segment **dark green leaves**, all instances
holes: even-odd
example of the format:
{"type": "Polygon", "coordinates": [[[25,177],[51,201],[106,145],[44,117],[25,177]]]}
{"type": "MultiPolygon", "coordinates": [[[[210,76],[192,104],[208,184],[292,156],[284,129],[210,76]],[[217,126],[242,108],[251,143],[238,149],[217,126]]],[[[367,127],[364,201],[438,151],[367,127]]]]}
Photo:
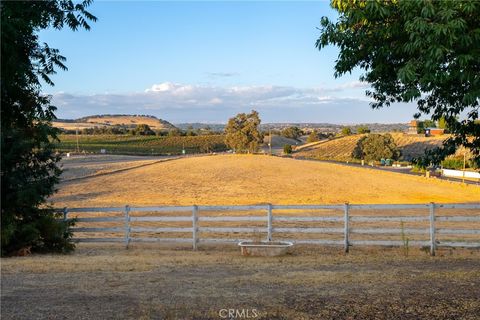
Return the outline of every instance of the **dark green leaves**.
{"type": "Polygon", "coordinates": [[[339,11],[338,21],[333,22],[324,17],[321,21],[321,33],[316,43],[317,48],[321,49],[328,45],[337,45],[341,50],[335,66],[335,76],[340,76],[358,67],[366,72],[360,78],[372,84],[373,91],[366,93],[375,100],[370,106],[377,108],[387,106],[395,102],[417,101],[419,112],[416,117],[423,115],[437,120],[443,117],[447,123],[453,136],[441,150],[437,150],[437,156],[427,155],[422,162],[438,164],[443,156],[454,152],[461,145],[471,149],[476,161],[480,164],[480,125],[477,121],[480,95],[480,1],[426,1],[421,0],[387,1],[360,1],[334,0],[331,5],[339,11]]]}
{"type": "Polygon", "coordinates": [[[50,76],[58,70],[67,70],[66,60],[57,49],[39,43],[37,34],[39,30],[51,27],[61,29],[65,24],[74,30],[81,28],[90,29],[87,21],[93,21],[97,19],[85,10],[91,1],[75,4],[71,1],[62,0],[54,1],[1,1],[1,102],[1,186],[2,192],[1,225],[2,255],[29,246],[37,250],[67,251],[73,248],[70,242],[71,235],[66,228],[67,224],[57,222],[53,210],[45,205],[46,199],[53,194],[61,172],[57,165],[60,158],[54,151],[53,141],[57,138],[58,130],[52,127],[50,122],[55,119],[55,107],[50,104],[50,97],[41,94],[41,78],[48,84],[53,85],[50,76]]]}

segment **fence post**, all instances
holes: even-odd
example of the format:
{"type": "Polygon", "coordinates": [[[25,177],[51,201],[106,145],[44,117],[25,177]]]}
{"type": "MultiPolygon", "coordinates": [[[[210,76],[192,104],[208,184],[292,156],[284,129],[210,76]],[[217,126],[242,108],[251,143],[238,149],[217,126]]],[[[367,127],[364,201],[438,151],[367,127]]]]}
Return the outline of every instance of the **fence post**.
{"type": "Polygon", "coordinates": [[[429,206],[430,210],[429,216],[430,224],[430,254],[431,256],[435,256],[436,243],[435,236],[435,205],[432,201],[429,206]]]}
{"type": "Polygon", "coordinates": [[[130,226],[129,224],[130,220],[130,216],[129,214],[130,210],[130,206],[126,204],[125,209],[125,245],[127,250],[129,248],[130,236],[130,226]]]}
{"type": "Polygon", "coordinates": [[[273,222],[272,209],[272,204],[268,204],[267,207],[268,220],[267,225],[267,241],[272,241],[273,222]]]}
{"type": "Polygon", "coordinates": [[[63,220],[65,223],[68,219],[68,211],[67,207],[64,207],[62,213],[63,211],[63,220]]]}
{"type": "Polygon", "coordinates": [[[344,252],[347,253],[349,252],[349,205],[350,204],[346,203],[344,205],[344,252]]]}
{"type": "Polygon", "coordinates": [[[193,205],[192,214],[192,234],[193,250],[197,250],[198,236],[197,232],[198,228],[197,226],[198,218],[198,207],[197,205],[193,205]]]}

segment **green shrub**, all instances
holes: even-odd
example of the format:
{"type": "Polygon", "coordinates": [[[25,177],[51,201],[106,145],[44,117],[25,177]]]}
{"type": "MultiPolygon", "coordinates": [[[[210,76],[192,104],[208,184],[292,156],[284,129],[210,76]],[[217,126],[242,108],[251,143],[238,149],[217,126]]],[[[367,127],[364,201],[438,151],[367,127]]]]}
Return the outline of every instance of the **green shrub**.
{"type": "Polygon", "coordinates": [[[292,146],[288,144],[286,144],[285,146],[284,144],[283,150],[284,154],[291,154],[292,152],[292,146]]]}
{"type": "Polygon", "coordinates": [[[343,127],[341,131],[341,134],[345,136],[347,135],[351,135],[352,133],[352,129],[349,127],[343,127]]]}
{"type": "MultiPolygon", "coordinates": [[[[464,161],[463,157],[452,157],[444,159],[441,163],[442,168],[451,169],[462,170],[464,166],[464,161]]],[[[476,169],[478,168],[475,163],[475,162],[469,159],[465,163],[465,168],[476,169]]]]}
{"type": "Polygon", "coordinates": [[[441,162],[441,166],[444,168],[449,169],[463,169],[463,157],[462,159],[456,158],[447,158],[441,162]]]}

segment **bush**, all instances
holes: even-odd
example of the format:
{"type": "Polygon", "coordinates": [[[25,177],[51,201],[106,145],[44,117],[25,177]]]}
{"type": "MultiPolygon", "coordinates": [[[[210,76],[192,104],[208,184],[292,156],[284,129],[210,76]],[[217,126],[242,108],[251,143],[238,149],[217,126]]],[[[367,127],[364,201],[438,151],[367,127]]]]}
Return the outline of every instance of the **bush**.
{"type": "MultiPolygon", "coordinates": [[[[449,169],[462,170],[464,166],[464,161],[463,157],[450,157],[445,159],[441,162],[441,166],[444,168],[449,169]]],[[[477,167],[475,163],[470,159],[465,162],[465,168],[476,169],[477,169],[477,167]]]]}
{"type": "Polygon", "coordinates": [[[341,131],[341,134],[346,136],[347,135],[351,135],[352,133],[352,129],[349,127],[343,127],[341,131]]]}
{"type": "Polygon", "coordinates": [[[292,146],[288,144],[286,144],[285,146],[284,144],[283,150],[284,154],[291,154],[292,152],[292,146]]]}
{"type": "Polygon", "coordinates": [[[307,140],[307,143],[315,142],[320,140],[318,132],[315,130],[313,130],[308,136],[306,142],[307,140]]]}
{"type": "Polygon", "coordinates": [[[366,126],[359,126],[357,129],[357,133],[360,134],[370,133],[372,131],[366,126]]]}

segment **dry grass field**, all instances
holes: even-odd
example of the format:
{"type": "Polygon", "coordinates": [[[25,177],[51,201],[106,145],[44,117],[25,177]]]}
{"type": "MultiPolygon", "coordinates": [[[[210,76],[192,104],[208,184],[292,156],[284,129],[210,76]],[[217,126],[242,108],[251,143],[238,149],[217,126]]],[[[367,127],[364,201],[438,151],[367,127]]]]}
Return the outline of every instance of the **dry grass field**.
{"type": "Polygon", "coordinates": [[[378,203],[478,202],[480,199],[480,188],[452,182],[362,168],[347,167],[334,164],[257,155],[219,155],[180,159],[118,173],[59,184],[59,191],[51,200],[59,207],[111,206],[136,205],[191,205],[260,204],[268,203],[281,204],[303,204],[378,203]]]}
{"type": "MultiPolygon", "coordinates": [[[[127,251],[123,245],[80,243],[74,253],[69,255],[35,255],[2,259],[1,287],[2,319],[226,319],[224,309],[232,309],[249,313],[251,319],[443,319],[477,319],[480,312],[480,251],[476,249],[453,249],[439,248],[435,257],[428,256],[428,251],[417,247],[388,248],[353,246],[348,255],[339,247],[296,245],[288,255],[280,257],[242,257],[236,244],[224,245],[199,244],[199,251],[191,251],[191,245],[133,243],[127,251]]],[[[86,159],[71,159],[69,177],[85,176],[84,168],[91,177],[60,183],[59,191],[52,199],[57,207],[114,206],[130,205],[255,204],[271,202],[276,204],[373,203],[479,202],[480,187],[396,173],[349,167],[334,164],[257,155],[219,155],[179,159],[157,163],[127,157],[86,159]],[[114,171],[144,162],[149,165],[118,172],[114,171]]],[[[301,235],[293,234],[278,238],[275,233],[274,239],[299,239],[301,235]]],[[[233,226],[228,222],[216,222],[216,226],[233,226]]],[[[449,227],[455,222],[445,222],[438,227],[449,227]]],[[[477,228],[479,223],[470,223],[466,228],[477,228]]],[[[392,241],[400,239],[400,234],[391,236],[392,241]]],[[[420,214],[414,210],[403,214],[409,215],[420,214]]],[[[413,227],[429,227],[415,222],[413,227]]],[[[324,215],[339,214],[325,210],[324,215]]],[[[257,235],[241,234],[248,239],[257,235]]],[[[322,238],[338,236],[323,234],[322,238]]],[[[295,211],[281,214],[296,215],[295,211]]],[[[399,228],[398,223],[387,227],[399,228]]],[[[191,236],[169,234],[173,237],[191,236]]],[[[138,222],[146,226],[152,222],[138,222]]],[[[307,233],[306,237],[319,236],[307,233]]]]}
{"type": "MultiPolygon", "coordinates": [[[[351,155],[360,138],[366,135],[363,134],[358,134],[344,137],[316,144],[309,148],[301,148],[301,150],[293,155],[296,157],[300,157],[335,160],[340,161],[348,161],[352,159],[351,155]]],[[[426,137],[418,135],[409,135],[402,133],[391,133],[397,145],[402,153],[402,159],[408,160],[423,155],[425,150],[440,146],[443,140],[447,138],[447,136],[436,136],[426,137]]]]}
{"type": "Polygon", "coordinates": [[[431,257],[416,248],[407,258],[398,249],[357,249],[346,256],[337,248],[305,246],[296,248],[290,255],[281,257],[259,258],[241,257],[236,246],[213,246],[196,252],[180,247],[165,247],[142,244],[126,250],[119,246],[83,244],[72,255],[39,255],[2,259],[1,292],[3,319],[222,319],[219,313],[222,309],[254,310],[259,315],[254,319],[393,319],[456,319],[475,320],[480,313],[480,250],[440,250],[436,257],[431,257]]]}

